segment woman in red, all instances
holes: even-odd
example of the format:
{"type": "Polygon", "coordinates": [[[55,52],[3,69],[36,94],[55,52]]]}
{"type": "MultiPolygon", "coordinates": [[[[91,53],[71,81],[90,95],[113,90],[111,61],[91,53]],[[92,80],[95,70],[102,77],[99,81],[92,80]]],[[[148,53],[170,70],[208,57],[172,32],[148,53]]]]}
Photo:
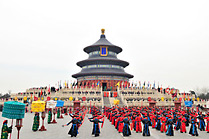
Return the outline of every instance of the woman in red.
{"type": "Polygon", "coordinates": [[[206,130],[208,134],[209,132],[209,113],[208,111],[207,117],[203,118],[206,119],[207,125],[206,126],[206,130]]]}
{"type": "Polygon", "coordinates": [[[154,114],[150,116],[152,124],[152,128],[155,128],[156,124],[156,116],[154,114]]]}
{"type": "Polygon", "coordinates": [[[140,115],[135,118],[135,124],[137,134],[139,131],[141,134],[142,130],[141,119],[142,119],[140,115]]]}
{"type": "Polygon", "coordinates": [[[161,133],[166,132],[166,117],[162,116],[164,117],[161,117],[161,130],[160,128],[161,133]]]}
{"type": "Polygon", "coordinates": [[[180,131],[181,133],[185,132],[186,134],[186,119],[185,116],[184,118],[182,114],[181,123],[180,131]]]}
{"type": "Polygon", "coordinates": [[[119,119],[118,123],[119,122],[118,128],[118,132],[121,133],[123,132],[123,122],[122,122],[124,118],[125,117],[120,116],[122,117],[117,118],[119,119]]]}

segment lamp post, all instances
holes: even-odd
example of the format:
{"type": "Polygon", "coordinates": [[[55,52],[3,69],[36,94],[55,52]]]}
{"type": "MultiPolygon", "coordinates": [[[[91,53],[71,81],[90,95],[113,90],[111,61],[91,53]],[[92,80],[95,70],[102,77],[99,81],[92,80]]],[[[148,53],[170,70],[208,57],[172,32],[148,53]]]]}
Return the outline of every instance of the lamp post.
{"type": "Polygon", "coordinates": [[[19,132],[22,126],[23,126],[22,123],[22,119],[16,119],[16,126],[15,127],[17,128],[18,132],[17,139],[19,139],[19,132]]]}
{"type": "Polygon", "coordinates": [[[41,115],[42,121],[42,125],[40,129],[38,130],[41,131],[46,131],[46,129],[44,125],[44,120],[46,115],[45,111],[43,112],[42,113],[42,117],[41,115]]]}

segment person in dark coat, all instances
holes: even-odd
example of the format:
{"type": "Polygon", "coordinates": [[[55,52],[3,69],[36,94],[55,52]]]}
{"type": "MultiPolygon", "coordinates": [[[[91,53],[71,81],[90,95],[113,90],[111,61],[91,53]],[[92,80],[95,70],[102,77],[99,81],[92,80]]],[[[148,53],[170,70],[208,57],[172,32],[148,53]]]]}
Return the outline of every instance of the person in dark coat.
{"type": "Polygon", "coordinates": [[[176,121],[175,130],[179,131],[178,130],[180,129],[181,125],[181,117],[179,116],[176,117],[176,121]]]}
{"type": "Polygon", "coordinates": [[[193,136],[198,136],[198,130],[197,132],[196,122],[194,121],[196,121],[194,117],[192,115],[191,120],[191,125],[190,129],[189,134],[193,136]]]}
{"type": "Polygon", "coordinates": [[[161,125],[160,116],[158,114],[156,117],[157,122],[156,126],[156,130],[160,130],[161,129],[161,125]]]}
{"type": "Polygon", "coordinates": [[[8,139],[9,132],[10,133],[12,133],[12,126],[8,127],[7,124],[8,121],[6,119],[3,123],[1,134],[1,139],[8,139]]]}
{"type": "Polygon", "coordinates": [[[174,136],[173,123],[174,125],[173,118],[172,120],[170,116],[169,119],[167,121],[166,126],[167,124],[167,128],[166,135],[169,136],[174,136]]]}
{"type": "Polygon", "coordinates": [[[67,126],[72,123],[71,129],[69,130],[68,134],[72,136],[70,137],[76,137],[78,133],[78,129],[77,124],[80,122],[75,118],[73,118],[70,122],[65,125],[62,125],[64,126],[62,127],[67,126]]]}
{"type": "Polygon", "coordinates": [[[205,131],[205,126],[204,117],[201,113],[197,118],[199,119],[199,127],[200,131],[205,131]]]}
{"type": "Polygon", "coordinates": [[[186,120],[186,125],[188,128],[189,124],[189,118],[188,114],[183,115],[185,116],[186,120]]]}
{"type": "Polygon", "coordinates": [[[122,134],[123,132],[123,136],[127,136],[131,135],[131,132],[129,127],[130,123],[127,117],[124,119],[123,119],[122,123],[124,123],[123,130],[122,134]]]}
{"type": "Polygon", "coordinates": [[[99,136],[100,132],[99,123],[103,123],[103,121],[98,120],[100,119],[95,118],[92,120],[93,119],[89,119],[90,122],[93,122],[93,126],[92,135],[95,135],[95,137],[99,136]]]}
{"type": "Polygon", "coordinates": [[[146,117],[142,119],[142,123],[144,124],[142,135],[145,136],[150,136],[150,133],[149,128],[150,122],[147,116],[146,117]]]}

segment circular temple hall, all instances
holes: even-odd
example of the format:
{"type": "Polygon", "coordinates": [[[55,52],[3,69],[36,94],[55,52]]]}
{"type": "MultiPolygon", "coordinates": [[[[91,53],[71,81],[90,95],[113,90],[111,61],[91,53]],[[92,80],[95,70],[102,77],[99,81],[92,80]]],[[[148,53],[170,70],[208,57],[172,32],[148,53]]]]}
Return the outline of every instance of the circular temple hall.
{"type": "Polygon", "coordinates": [[[118,90],[116,84],[118,83],[122,83],[122,82],[128,85],[129,83],[129,79],[134,77],[132,75],[125,72],[124,68],[128,66],[129,64],[127,61],[121,60],[117,58],[117,56],[121,51],[122,53],[122,48],[118,46],[114,45],[107,40],[105,34],[104,35],[105,29],[101,29],[102,33],[99,40],[95,43],[91,45],[84,48],[84,52],[85,52],[89,55],[88,59],[87,59],[77,62],[77,65],[83,69],[78,73],[72,75],[72,77],[76,78],[78,83],[78,87],[85,86],[90,86],[94,87],[97,86],[102,87],[103,90],[112,91],[118,90]]]}

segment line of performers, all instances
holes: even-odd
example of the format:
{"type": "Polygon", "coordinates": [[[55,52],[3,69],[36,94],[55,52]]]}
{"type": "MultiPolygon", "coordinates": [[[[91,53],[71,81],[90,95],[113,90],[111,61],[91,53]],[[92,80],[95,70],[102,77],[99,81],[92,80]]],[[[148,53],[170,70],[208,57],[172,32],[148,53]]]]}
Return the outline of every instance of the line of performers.
{"type": "MultiPolygon", "coordinates": [[[[195,112],[194,109],[170,109],[154,107],[155,108],[147,107],[120,107],[116,106],[110,107],[104,107],[102,112],[98,107],[92,106],[89,112],[93,116],[88,118],[88,120],[93,123],[92,135],[96,137],[100,135],[100,128],[99,124],[101,123],[103,128],[104,120],[105,115],[109,120],[115,127],[119,133],[123,133],[123,136],[130,136],[133,129],[137,133],[142,133],[143,136],[150,136],[150,127],[154,128],[159,131],[166,134],[168,136],[174,136],[174,130],[179,131],[182,133],[187,133],[186,128],[188,126],[190,126],[189,134],[193,136],[198,136],[198,129],[201,131],[207,131],[209,134],[209,112],[204,114],[197,109],[195,112]],[[141,127],[143,123],[143,128],[141,127]]],[[[78,133],[78,130],[84,122],[84,118],[88,110],[86,107],[74,109],[74,113],[71,111],[69,111],[69,115],[73,118],[70,122],[62,127],[72,124],[72,125],[68,133],[71,137],[76,137],[78,133]]],[[[2,128],[1,138],[8,138],[8,133],[12,133],[12,128],[7,126],[7,121],[4,121],[2,128]]],[[[39,123],[40,119],[39,113],[35,113],[32,130],[37,131],[39,127],[39,123]]],[[[48,115],[48,123],[51,123],[52,117],[52,113],[50,109],[48,115]]],[[[59,116],[59,109],[58,114],[59,116]]]]}
{"type": "MultiPolygon", "coordinates": [[[[69,112],[69,116],[72,118],[70,122],[64,125],[62,125],[63,127],[72,124],[72,125],[68,133],[71,137],[75,137],[78,135],[78,131],[82,124],[83,124],[85,115],[88,111],[88,109],[87,108],[83,106],[82,108],[78,108],[74,110],[74,112],[73,114],[70,108],[69,112]]],[[[93,116],[87,119],[91,122],[93,122],[93,126],[92,135],[96,136],[95,137],[99,136],[100,132],[100,128],[99,123],[104,123],[104,117],[101,112],[98,108],[94,106],[90,110],[90,112],[92,115],[93,116]],[[99,120],[102,119],[103,119],[103,121],[99,120]]],[[[60,108],[57,108],[52,111],[52,109],[48,109],[48,124],[56,123],[52,121],[52,113],[54,114],[54,118],[56,113],[57,114],[57,118],[61,118],[62,114],[63,113],[67,114],[65,113],[67,112],[63,112],[62,113],[60,108]]],[[[40,116],[38,112],[36,112],[34,116],[33,125],[31,130],[35,132],[38,131],[40,124],[40,116]]],[[[103,124],[102,125],[103,127],[103,124]]]]}
{"type": "Polygon", "coordinates": [[[125,107],[117,107],[112,106],[114,107],[104,107],[104,113],[111,123],[111,124],[115,126],[119,133],[123,133],[123,136],[127,136],[131,135],[131,130],[137,131],[135,132],[138,133],[142,133],[143,136],[150,136],[150,132],[149,127],[155,128],[155,129],[161,131],[159,132],[164,133],[168,136],[174,136],[174,130],[178,131],[179,129],[181,133],[187,133],[186,128],[190,123],[190,128],[189,133],[193,136],[198,136],[198,132],[197,127],[200,131],[204,131],[206,130],[208,134],[209,132],[209,112],[205,115],[200,112],[193,111],[193,109],[189,110],[176,110],[154,107],[156,108],[144,107],[133,107],[129,108],[125,107]],[[143,130],[142,127],[142,122],[143,124],[143,130]]]}
{"type": "MultiPolygon", "coordinates": [[[[72,124],[72,125],[68,133],[68,134],[72,136],[70,137],[75,137],[77,136],[79,127],[83,124],[84,120],[84,118],[86,114],[89,111],[85,108],[81,109],[77,109],[75,113],[74,114],[70,114],[70,115],[72,118],[72,120],[68,123],[65,125],[63,125],[63,127],[72,124]]],[[[101,111],[96,107],[92,107],[90,110],[90,112],[92,115],[93,116],[88,118],[88,120],[91,122],[93,122],[93,126],[92,135],[96,136],[95,137],[99,136],[100,132],[100,128],[99,123],[104,123],[104,116],[101,115],[101,111]],[[103,119],[103,121],[102,121],[99,119],[103,119]]],[[[103,127],[103,124],[102,125],[103,127]]]]}

